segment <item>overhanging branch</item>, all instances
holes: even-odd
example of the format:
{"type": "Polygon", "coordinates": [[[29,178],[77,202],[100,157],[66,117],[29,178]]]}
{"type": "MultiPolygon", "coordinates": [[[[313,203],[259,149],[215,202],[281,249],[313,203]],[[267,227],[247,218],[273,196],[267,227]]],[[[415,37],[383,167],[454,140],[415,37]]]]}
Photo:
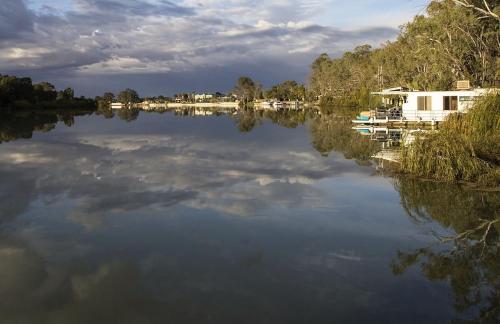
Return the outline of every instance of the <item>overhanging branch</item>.
{"type": "Polygon", "coordinates": [[[483,0],[483,1],[485,8],[482,8],[472,4],[467,0],[452,0],[454,3],[460,6],[472,9],[481,13],[487,16],[495,19],[499,21],[500,21],[500,17],[495,13],[492,11],[487,1],[483,0]]]}

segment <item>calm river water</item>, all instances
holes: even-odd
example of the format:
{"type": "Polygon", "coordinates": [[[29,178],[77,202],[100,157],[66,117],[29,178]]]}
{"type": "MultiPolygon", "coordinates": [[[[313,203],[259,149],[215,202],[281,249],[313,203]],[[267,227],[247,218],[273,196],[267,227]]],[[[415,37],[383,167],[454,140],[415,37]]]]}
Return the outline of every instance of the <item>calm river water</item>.
{"type": "MultiPolygon", "coordinates": [[[[262,117],[249,114],[193,117],[145,112],[108,118],[96,115],[74,117],[26,115],[0,121],[0,263],[0,323],[418,323],[444,323],[464,319],[498,318],[499,274],[500,262],[496,249],[479,255],[468,249],[438,243],[437,236],[447,236],[466,230],[478,221],[498,215],[499,193],[469,192],[458,186],[384,176],[369,159],[374,144],[349,131],[351,125],[330,116],[273,113],[262,117]]],[[[498,240],[496,227],[489,235],[498,240]]]]}

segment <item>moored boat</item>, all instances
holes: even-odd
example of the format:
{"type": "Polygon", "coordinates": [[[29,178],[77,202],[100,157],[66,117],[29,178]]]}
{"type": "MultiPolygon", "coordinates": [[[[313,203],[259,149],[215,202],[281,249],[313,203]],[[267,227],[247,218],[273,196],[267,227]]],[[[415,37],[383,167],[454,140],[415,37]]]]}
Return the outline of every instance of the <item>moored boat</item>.
{"type": "Polygon", "coordinates": [[[498,89],[463,89],[451,91],[415,91],[400,87],[371,93],[372,96],[377,96],[381,97],[382,106],[370,111],[369,115],[365,112],[362,113],[352,122],[356,124],[366,124],[373,125],[399,123],[415,123],[428,122],[432,124],[436,124],[445,120],[448,115],[459,112],[464,113],[471,107],[476,99],[490,92],[498,91],[498,89]]]}

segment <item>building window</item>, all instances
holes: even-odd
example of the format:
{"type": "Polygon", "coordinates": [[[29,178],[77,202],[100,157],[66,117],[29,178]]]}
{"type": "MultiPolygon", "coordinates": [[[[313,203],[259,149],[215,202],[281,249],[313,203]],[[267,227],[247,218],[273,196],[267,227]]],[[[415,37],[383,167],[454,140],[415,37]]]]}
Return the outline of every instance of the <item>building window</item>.
{"type": "Polygon", "coordinates": [[[443,110],[450,111],[454,111],[458,110],[458,97],[456,96],[447,96],[443,97],[443,110]]]}
{"type": "Polygon", "coordinates": [[[461,96],[460,98],[459,96],[459,101],[462,102],[471,102],[475,100],[476,99],[472,96],[461,96]]]}
{"type": "Polygon", "coordinates": [[[421,96],[417,97],[417,109],[420,111],[428,111],[432,110],[432,97],[430,96],[421,96]]]}

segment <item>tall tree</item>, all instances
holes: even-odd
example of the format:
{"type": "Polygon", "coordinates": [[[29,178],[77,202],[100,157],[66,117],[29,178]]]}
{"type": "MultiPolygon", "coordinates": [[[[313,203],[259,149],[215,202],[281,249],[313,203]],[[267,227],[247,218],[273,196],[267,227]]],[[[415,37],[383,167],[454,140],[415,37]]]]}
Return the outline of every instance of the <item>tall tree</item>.
{"type": "Polygon", "coordinates": [[[380,48],[374,50],[368,45],[359,46],[352,52],[348,52],[339,58],[332,59],[326,54],[321,55],[312,63],[309,81],[309,92],[325,101],[347,106],[368,104],[367,93],[385,87],[403,86],[421,90],[451,90],[457,80],[469,79],[475,87],[492,87],[499,86],[500,78],[500,25],[496,17],[500,12],[500,0],[470,0],[466,1],[444,0],[435,0],[430,2],[426,9],[426,15],[418,15],[410,22],[402,27],[400,35],[396,41],[387,43],[380,48]]]}
{"type": "Polygon", "coordinates": [[[55,100],[57,96],[57,92],[54,85],[48,82],[43,82],[33,85],[34,93],[35,100],[39,102],[42,101],[53,101],[55,100]]]}
{"type": "Polygon", "coordinates": [[[105,92],[102,97],[102,98],[105,102],[109,103],[113,102],[113,101],[115,97],[113,93],[109,92],[105,92]]]}
{"type": "Polygon", "coordinates": [[[234,90],[234,94],[235,94],[240,98],[242,102],[246,103],[251,101],[255,98],[256,94],[257,87],[255,83],[251,78],[247,77],[240,77],[237,82],[236,86],[234,90]]]}
{"type": "Polygon", "coordinates": [[[467,8],[472,9],[478,12],[484,16],[482,17],[487,17],[495,19],[500,22],[500,10],[499,6],[498,1],[490,1],[482,0],[478,1],[458,0],[453,0],[454,3],[460,6],[467,8]]]}
{"type": "Polygon", "coordinates": [[[138,93],[135,90],[128,88],[121,92],[120,92],[117,98],[119,102],[120,102],[127,105],[132,103],[136,103],[139,102],[139,97],[138,93]]]}
{"type": "Polygon", "coordinates": [[[266,98],[270,99],[285,100],[287,101],[302,100],[304,99],[306,91],[304,85],[299,85],[296,81],[288,80],[274,86],[266,92],[266,98]]]}
{"type": "Polygon", "coordinates": [[[68,87],[64,90],[59,92],[57,98],[59,100],[70,100],[74,99],[74,91],[73,89],[68,87]]]}

